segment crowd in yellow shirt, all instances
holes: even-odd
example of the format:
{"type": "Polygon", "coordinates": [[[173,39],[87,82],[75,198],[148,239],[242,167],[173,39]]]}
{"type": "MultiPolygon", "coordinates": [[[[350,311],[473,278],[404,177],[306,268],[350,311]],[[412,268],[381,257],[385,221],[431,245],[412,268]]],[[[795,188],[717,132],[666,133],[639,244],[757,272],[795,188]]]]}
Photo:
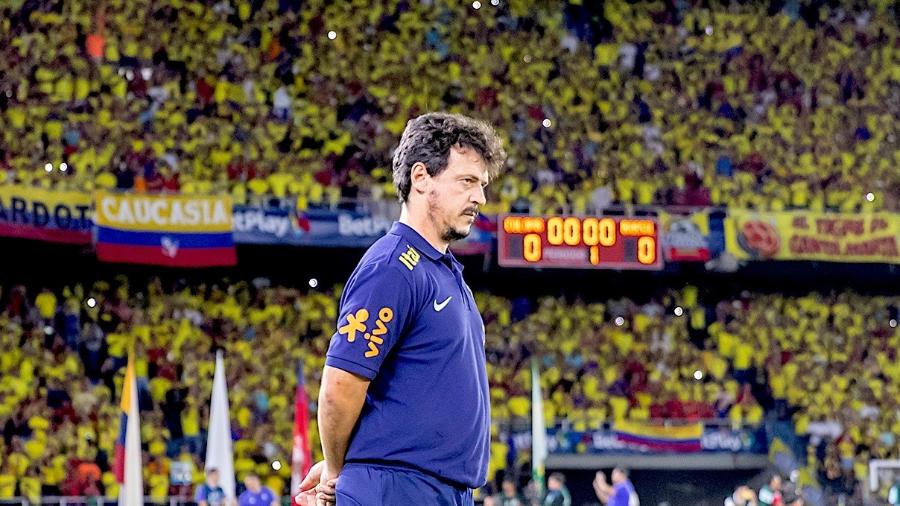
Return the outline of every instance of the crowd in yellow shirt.
{"type": "MultiPolygon", "coordinates": [[[[68,286],[59,291],[5,285],[0,293],[0,429],[0,499],[21,495],[35,498],[47,490],[76,495],[98,493],[114,499],[119,491],[111,470],[120,412],[118,402],[128,350],[134,347],[141,406],[140,419],[148,494],[158,498],[181,490],[169,481],[172,465],[185,462],[196,484],[203,482],[202,452],[214,366],[214,349],[225,349],[237,475],[256,471],[277,494],[288,494],[296,364],[303,362],[311,413],[310,435],[314,458],[320,458],[314,405],[328,342],[335,329],[340,285],[329,291],[301,290],[253,280],[164,286],[157,278],[139,286],[122,278],[68,286]]],[[[822,469],[862,478],[869,458],[900,458],[897,415],[900,374],[896,352],[900,347],[900,334],[895,327],[900,298],[853,294],[790,296],[747,293],[733,299],[707,300],[697,287],[687,286],[638,303],[626,298],[592,302],[551,297],[510,299],[485,293],[475,295],[486,324],[486,353],[492,403],[492,440],[491,475],[505,468],[509,443],[503,434],[527,423],[530,413],[530,357],[538,358],[547,426],[586,432],[612,422],[666,419],[711,420],[735,428],[760,426],[768,410],[793,422],[797,434],[820,453],[822,469]],[[824,423],[839,427],[831,435],[819,433],[824,423]]]]}
{"type": "MultiPolygon", "coordinates": [[[[111,469],[120,416],[118,404],[128,350],[134,346],[140,395],[141,440],[144,446],[144,481],[148,495],[160,499],[183,490],[170,483],[169,471],[175,462],[187,461],[195,485],[204,482],[202,453],[214,365],[213,348],[225,347],[235,454],[235,469],[239,477],[255,471],[277,495],[289,492],[296,363],[303,360],[309,375],[309,395],[315,400],[327,342],[336,320],[336,303],[331,295],[314,291],[301,297],[297,291],[285,288],[257,290],[247,283],[204,285],[164,291],[158,282],[134,288],[123,279],[67,287],[58,293],[43,289],[35,296],[20,286],[1,289],[4,306],[0,318],[0,412],[0,499],[20,495],[35,499],[48,490],[69,495],[100,493],[114,500],[119,491],[111,469]],[[96,480],[88,479],[93,469],[96,465],[96,480]],[[275,461],[285,463],[278,469],[272,468],[275,461]]],[[[311,447],[320,454],[313,412],[311,447]]]]}
{"type": "MultiPolygon", "coordinates": [[[[787,406],[796,434],[810,443],[809,450],[813,461],[819,460],[820,481],[837,483],[848,477],[863,482],[867,479],[869,459],[900,458],[898,399],[900,392],[900,367],[897,360],[900,338],[897,323],[900,301],[899,297],[874,297],[845,292],[828,295],[814,293],[800,297],[787,297],[779,295],[759,295],[742,307],[729,309],[738,329],[753,329],[751,343],[755,350],[766,350],[765,355],[755,352],[754,357],[765,371],[770,392],[776,404],[787,406]]],[[[721,335],[728,330],[710,327],[710,333],[721,335]]]]}
{"type": "Polygon", "coordinates": [[[333,204],[342,197],[392,198],[390,154],[408,118],[438,108],[476,115],[496,125],[510,152],[509,167],[494,186],[497,199],[485,211],[582,212],[615,204],[709,204],[771,209],[896,209],[900,186],[900,143],[897,139],[898,32],[889,1],[843,2],[799,15],[788,7],[769,13],[765,3],[747,2],[709,9],[673,2],[572,2],[563,5],[527,0],[510,0],[474,8],[472,2],[326,1],[294,2],[151,0],[92,2],[73,0],[52,8],[41,2],[14,2],[0,23],[0,182],[75,189],[119,188],[139,191],[230,192],[240,204],[263,194],[296,199],[298,207],[333,204]],[[600,20],[586,30],[584,19],[600,20]]]}

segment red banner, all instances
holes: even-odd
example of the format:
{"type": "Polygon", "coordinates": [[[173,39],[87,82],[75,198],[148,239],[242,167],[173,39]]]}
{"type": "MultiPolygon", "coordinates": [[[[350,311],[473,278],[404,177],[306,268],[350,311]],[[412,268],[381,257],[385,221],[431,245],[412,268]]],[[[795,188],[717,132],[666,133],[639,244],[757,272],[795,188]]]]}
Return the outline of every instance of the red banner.
{"type": "MultiPolygon", "coordinates": [[[[312,466],[308,431],[309,422],[308,403],[308,398],[305,388],[302,360],[297,369],[297,385],[295,395],[295,412],[293,434],[292,463],[291,496],[295,497],[299,489],[299,484],[309,471],[312,466]]],[[[297,505],[296,499],[292,499],[297,505]]]]}

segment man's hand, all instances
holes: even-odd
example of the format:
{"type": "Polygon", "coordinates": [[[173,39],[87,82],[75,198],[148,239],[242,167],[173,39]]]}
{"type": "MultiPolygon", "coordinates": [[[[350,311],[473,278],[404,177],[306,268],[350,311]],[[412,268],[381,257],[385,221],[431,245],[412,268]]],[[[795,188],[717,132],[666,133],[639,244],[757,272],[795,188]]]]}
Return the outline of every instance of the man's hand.
{"type": "Polygon", "coordinates": [[[323,460],[315,464],[310,470],[306,477],[301,481],[299,493],[295,496],[296,502],[302,506],[329,506],[336,504],[335,491],[337,480],[337,475],[332,477],[332,474],[327,468],[326,462],[323,460]]]}
{"type": "Polygon", "coordinates": [[[336,506],[336,486],[339,474],[339,471],[333,471],[327,463],[322,470],[319,484],[315,487],[316,495],[316,506],[336,506]]]}
{"type": "Polygon", "coordinates": [[[592,484],[596,495],[603,503],[607,503],[609,499],[610,493],[610,488],[606,480],[606,476],[602,471],[598,471],[592,484]]]}

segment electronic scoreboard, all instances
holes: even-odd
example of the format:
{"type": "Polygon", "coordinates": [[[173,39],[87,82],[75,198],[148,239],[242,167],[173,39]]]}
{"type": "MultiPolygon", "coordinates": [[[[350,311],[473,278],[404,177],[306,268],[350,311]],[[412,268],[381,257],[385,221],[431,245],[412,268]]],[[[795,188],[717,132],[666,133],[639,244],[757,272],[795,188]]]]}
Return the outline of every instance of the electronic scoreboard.
{"type": "Polygon", "coordinates": [[[502,215],[498,224],[498,261],[501,266],[512,267],[593,269],[633,269],[656,270],[662,269],[658,222],[655,218],[614,216],[548,216],[502,215]]]}

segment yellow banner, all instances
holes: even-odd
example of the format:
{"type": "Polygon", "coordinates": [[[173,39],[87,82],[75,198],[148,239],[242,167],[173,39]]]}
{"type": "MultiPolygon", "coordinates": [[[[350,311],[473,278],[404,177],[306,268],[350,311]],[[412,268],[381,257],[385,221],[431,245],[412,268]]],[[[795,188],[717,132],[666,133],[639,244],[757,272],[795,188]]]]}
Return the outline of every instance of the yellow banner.
{"type": "Polygon", "coordinates": [[[757,212],[745,210],[729,210],[725,223],[726,250],[740,260],[795,260],[828,261],[854,263],[900,263],[900,214],[894,213],[844,214],[795,211],[787,212],[757,212]]]}
{"type": "Polygon", "coordinates": [[[133,195],[98,192],[95,197],[95,222],[98,227],[107,227],[132,231],[171,232],[230,232],[232,228],[232,201],[230,196],[133,195]]]}
{"type": "Polygon", "coordinates": [[[93,225],[91,218],[91,195],[73,192],[48,190],[20,185],[1,185],[0,190],[0,235],[6,236],[77,244],[90,243],[90,235],[93,225]]]}

